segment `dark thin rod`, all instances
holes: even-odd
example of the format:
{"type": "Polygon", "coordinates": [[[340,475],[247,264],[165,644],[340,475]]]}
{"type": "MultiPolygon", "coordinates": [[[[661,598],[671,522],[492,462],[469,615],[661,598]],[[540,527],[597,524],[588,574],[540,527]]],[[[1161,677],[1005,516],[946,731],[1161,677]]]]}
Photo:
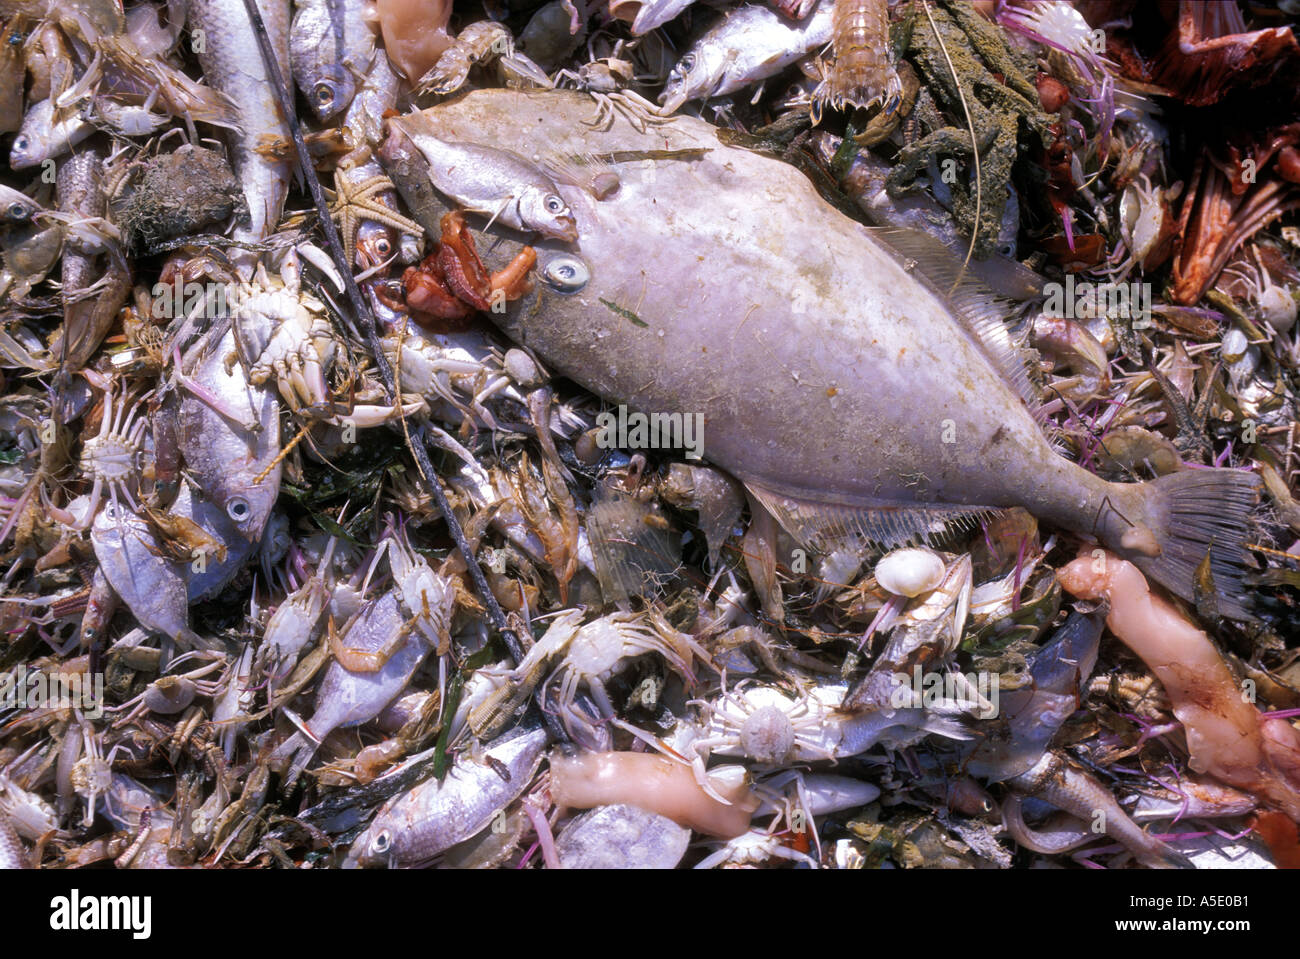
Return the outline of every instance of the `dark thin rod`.
{"type": "MultiPolygon", "coordinates": [[[[396,406],[399,402],[396,392],[393,371],[377,334],[377,325],[369,303],[362,295],[345,257],[337,228],[328,212],[328,204],[304,141],[295,111],[255,0],[244,0],[273,89],[290,129],[304,181],[321,216],[321,222],[333,259],[339,264],[347,293],[375,362],[389,402],[396,406]]],[[[419,442],[408,442],[408,446],[429,486],[435,501],[465,563],[478,596],[486,607],[494,627],[503,637],[516,664],[524,658],[525,652],[521,640],[510,628],[450,506],[425,449],[419,442]]]]}

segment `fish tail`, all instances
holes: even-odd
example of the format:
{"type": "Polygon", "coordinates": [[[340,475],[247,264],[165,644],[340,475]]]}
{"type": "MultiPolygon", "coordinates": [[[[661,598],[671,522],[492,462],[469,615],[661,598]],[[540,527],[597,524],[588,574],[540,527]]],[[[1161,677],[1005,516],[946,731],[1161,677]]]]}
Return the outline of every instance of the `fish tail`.
{"type": "Polygon", "coordinates": [[[1199,570],[1207,557],[1219,614],[1239,620],[1252,618],[1250,593],[1243,579],[1248,571],[1246,545],[1251,511],[1259,500],[1259,478],[1252,473],[1230,469],[1191,469],[1164,476],[1145,484],[1145,528],[1128,525],[1110,545],[1182,599],[1194,602],[1199,570]]]}

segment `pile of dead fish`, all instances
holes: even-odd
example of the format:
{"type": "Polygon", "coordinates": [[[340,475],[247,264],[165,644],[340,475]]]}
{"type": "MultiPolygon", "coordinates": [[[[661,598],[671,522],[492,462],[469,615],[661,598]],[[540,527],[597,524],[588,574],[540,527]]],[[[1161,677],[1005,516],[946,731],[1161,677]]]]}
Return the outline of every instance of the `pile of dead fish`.
{"type": "Polygon", "coordinates": [[[0,0],[0,122],[9,158],[0,199],[0,867],[145,867],[1194,867],[1295,865],[1300,803],[1300,462],[1296,418],[1300,370],[1300,46],[1286,12],[1230,3],[646,0],[257,0],[0,0]]]}

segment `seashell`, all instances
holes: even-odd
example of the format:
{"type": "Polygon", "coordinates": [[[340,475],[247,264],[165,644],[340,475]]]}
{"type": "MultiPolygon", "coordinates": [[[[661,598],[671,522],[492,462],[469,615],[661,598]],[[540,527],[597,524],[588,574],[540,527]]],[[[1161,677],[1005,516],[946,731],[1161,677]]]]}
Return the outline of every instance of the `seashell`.
{"type": "Polygon", "coordinates": [[[910,597],[914,597],[936,588],[943,579],[946,567],[941,558],[931,551],[917,548],[906,548],[893,551],[882,558],[876,565],[875,576],[881,587],[894,594],[910,597]]]}

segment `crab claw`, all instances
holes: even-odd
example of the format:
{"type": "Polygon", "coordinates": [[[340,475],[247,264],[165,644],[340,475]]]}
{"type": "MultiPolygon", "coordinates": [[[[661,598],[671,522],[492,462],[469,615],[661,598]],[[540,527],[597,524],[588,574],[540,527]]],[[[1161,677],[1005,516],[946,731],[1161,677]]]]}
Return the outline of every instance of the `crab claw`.
{"type": "Polygon", "coordinates": [[[328,418],[326,422],[342,427],[349,423],[359,428],[371,428],[396,419],[413,415],[425,409],[426,404],[422,400],[399,406],[355,405],[347,416],[339,415],[328,418]]]}

